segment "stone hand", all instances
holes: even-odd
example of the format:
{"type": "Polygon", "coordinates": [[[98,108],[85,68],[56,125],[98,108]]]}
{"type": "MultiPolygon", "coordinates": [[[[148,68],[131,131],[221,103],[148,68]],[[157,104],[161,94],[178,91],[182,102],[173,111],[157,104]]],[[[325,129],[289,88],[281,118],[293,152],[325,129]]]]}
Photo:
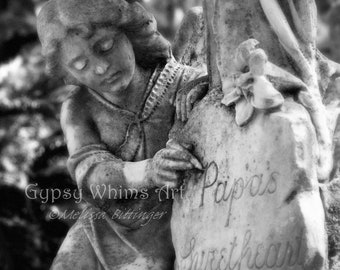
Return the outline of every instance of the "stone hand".
{"type": "Polygon", "coordinates": [[[152,182],[154,186],[167,186],[171,188],[177,188],[181,183],[183,172],[196,168],[197,169],[202,170],[202,167],[199,161],[189,151],[187,145],[182,145],[172,140],[167,143],[167,147],[157,152],[153,158],[149,160],[147,166],[146,171],[148,179],[152,182]]]}

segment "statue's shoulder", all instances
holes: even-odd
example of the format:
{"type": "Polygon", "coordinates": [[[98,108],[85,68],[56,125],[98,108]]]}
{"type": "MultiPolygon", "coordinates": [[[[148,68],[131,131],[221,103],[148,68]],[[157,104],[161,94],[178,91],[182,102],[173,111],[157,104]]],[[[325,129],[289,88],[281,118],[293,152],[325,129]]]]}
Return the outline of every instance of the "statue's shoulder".
{"type": "Polygon", "coordinates": [[[72,126],[77,125],[77,126],[81,123],[85,121],[89,118],[89,95],[87,89],[83,87],[79,86],[72,86],[68,95],[63,102],[61,109],[61,124],[63,129],[68,126],[72,126]]]}

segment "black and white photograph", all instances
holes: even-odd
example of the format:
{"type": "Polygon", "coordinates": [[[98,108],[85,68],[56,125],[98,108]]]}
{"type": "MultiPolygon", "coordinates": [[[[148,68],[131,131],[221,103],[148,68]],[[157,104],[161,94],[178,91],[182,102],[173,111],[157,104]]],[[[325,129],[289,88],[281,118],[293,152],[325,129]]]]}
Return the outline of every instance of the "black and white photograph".
{"type": "Polygon", "coordinates": [[[340,0],[0,0],[0,270],[312,270],[340,270],[340,0]]]}

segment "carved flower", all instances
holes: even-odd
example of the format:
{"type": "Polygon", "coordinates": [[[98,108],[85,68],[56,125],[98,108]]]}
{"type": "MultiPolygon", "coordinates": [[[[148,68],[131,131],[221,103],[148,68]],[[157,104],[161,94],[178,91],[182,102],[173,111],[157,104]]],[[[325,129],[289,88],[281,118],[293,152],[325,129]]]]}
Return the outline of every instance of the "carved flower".
{"type": "Polygon", "coordinates": [[[228,107],[235,103],[236,121],[237,125],[242,126],[246,125],[250,120],[256,109],[263,110],[269,110],[278,108],[283,104],[284,99],[280,92],[276,90],[271,82],[267,78],[266,74],[267,56],[262,49],[255,49],[255,47],[258,43],[253,40],[249,40],[241,44],[236,55],[237,62],[235,65],[243,69],[249,68],[249,72],[239,72],[228,77],[223,83],[224,99],[220,102],[228,107]]]}

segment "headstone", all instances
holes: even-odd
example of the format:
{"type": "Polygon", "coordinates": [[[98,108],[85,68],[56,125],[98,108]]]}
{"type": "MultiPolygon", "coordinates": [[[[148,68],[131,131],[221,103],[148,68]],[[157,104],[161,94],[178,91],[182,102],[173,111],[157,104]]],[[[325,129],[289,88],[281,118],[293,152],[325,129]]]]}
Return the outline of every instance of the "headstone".
{"type": "MultiPolygon", "coordinates": [[[[308,70],[303,70],[292,58],[291,51],[273,29],[279,25],[273,27],[271,19],[264,11],[262,4],[279,3],[283,15],[291,14],[292,7],[282,1],[211,0],[204,3],[207,34],[208,58],[208,66],[210,78],[210,92],[193,111],[191,116],[185,127],[173,136],[181,142],[194,144],[194,154],[201,160],[205,170],[194,172],[187,176],[184,182],[184,192],[178,194],[174,202],[172,218],[172,234],[176,255],[176,270],[263,269],[327,269],[327,238],[323,206],[320,195],[318,179],[320,152],[322,148],[322,137],[328,135],[320,133],[320,127],[326,124],[323,119],[313,114],[303,98],[297,102],[298,92],[284,93],[285,101],[282,107],[271,110],[253,109],[250,120],[241,126],[236,123],[234,106],[228,107],[221,103],[228,91],[227,83],[233,73],[246,73],[248,69],[238,70],[235,64],[239,44],[254,37],[267,54],[272,67],[278,66],[302,81],[311,95],[315,105],[323,111],[319,90],[316,86],[317,74],[315,53],[306,43],[308,70]]],[[[306,25],[313,14],[312,10],[302,9],[304,3],[310,2],[312,8],[314,1],[296,1],[297,9],[306,25]]],[[[279,90],[279,84],[272,84],[268,75],[265,86],[273,85],[279,90]]],[[[288,25],[295,23],[290,15],[286,17],[288,25]]],[[[255,105],[246,98],[244,103],[255,105]]],[[[286,79],[286,73],[279,81],[286,79]]],[[[294,52],[301,56],[300,52],[294,52]]]]}
{"type": "Polygon", "coordinates": [[[247,127],[241,128],[236,126],[233,113],[219,105],[219,97],[212,95],[199,105],[180,136],[184,141],[194,143],[196,147],[196,154],[205,166],[205,171],[200,174],[196,174],[187,179],[184,193],[176,198],[173,209],[172,227],[173,241],[176,252],[176,269],[186,270],[255,269],[325,269],[327,244],[324,220],[324,213],[319,193],[315,162],[316,158],[316,144],[315,133],[307,112],[302,106],[287,100],[281,111],[270,114],[259,112],[247,127]]]}

